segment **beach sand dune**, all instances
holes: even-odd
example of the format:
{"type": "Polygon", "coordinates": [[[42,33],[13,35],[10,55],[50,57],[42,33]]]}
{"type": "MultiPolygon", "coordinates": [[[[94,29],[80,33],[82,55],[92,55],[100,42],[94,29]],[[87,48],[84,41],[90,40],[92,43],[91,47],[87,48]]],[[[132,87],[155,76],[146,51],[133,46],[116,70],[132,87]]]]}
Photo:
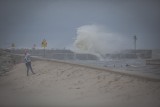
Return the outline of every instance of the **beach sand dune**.
{"type": "Polygon", "coordinates": [[[34,75],[30,74],[27,78],[26,72],[26,68],[24,63],[16,64],[11,71],[6,73],[4,76],[0,77],[0,105],[51,105],[72,106],[76,105],[81,106],[97,106],[118,107],[160,107],[160,82],[150,81],[152,80],[143,79],[111,72],[75,65],[65,63],[61,63],[52,61],[35,61],[31,63],[36,74],[34,75]]]}

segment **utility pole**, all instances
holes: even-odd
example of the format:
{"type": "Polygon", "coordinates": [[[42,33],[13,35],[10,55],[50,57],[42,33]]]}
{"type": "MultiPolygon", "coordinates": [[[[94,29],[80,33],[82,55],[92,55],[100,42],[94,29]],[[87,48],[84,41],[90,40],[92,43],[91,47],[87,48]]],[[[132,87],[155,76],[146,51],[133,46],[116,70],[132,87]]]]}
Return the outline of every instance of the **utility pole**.
{"type": "Polygon", "coordinates": [[[14,52],[15,48],[15,43],[13,43],[11,44],[12,52],[13,54],[15,51],[14,52]]]}
{"type": "Polygon", "coordinates": [[[134,35],[134,48],[136,52],[136,47],[137,49],[136,45],[137,37],[138,36],[134,35]]]}
{"type": "Polygon", "coordinates": [[[135,34],[133,38],[134,40],[134,49],[136,57],[137,57],[136,47],[137,49],[136,45],[137,37],[135,34]]]}

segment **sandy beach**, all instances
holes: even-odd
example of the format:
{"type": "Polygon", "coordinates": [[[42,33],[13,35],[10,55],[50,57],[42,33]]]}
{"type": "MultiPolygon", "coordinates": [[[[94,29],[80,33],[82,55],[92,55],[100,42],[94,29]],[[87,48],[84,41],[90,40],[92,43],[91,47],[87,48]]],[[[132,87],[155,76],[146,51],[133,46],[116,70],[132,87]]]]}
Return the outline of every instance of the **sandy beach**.
{"type": "Polygon", "coordinates": [[[52,61],[33,61],[32,64],[34,70],[36,74],[34,75],[30,74],[27,78],[26,68],[24,63],[20,63],[15,65],[11,71],[6,73],[5,75],[0,77],[0,105],[49,105],[72,106],[96,106],[119,107],[160,107],[160,82],[153,81],[120,74],[118,74],[101,70],[84,67],[82,66],[56,62],[52,61]]]}

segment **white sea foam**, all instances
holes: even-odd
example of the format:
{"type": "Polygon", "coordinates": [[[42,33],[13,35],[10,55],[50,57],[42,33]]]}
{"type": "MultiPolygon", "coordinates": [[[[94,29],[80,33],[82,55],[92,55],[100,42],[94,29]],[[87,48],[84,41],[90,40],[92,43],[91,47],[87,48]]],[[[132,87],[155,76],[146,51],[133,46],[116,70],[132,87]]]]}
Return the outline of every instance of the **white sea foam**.
{"type": "Polygon", "coordinates": [[[74,51],[82,53],[89,53],[94,54],[100,56],[102,56],[108,53],[111,53],[126,49],[130,48],[129,45],[131,43],[127,43],[129,42],[125,36],[119,34],[113,33],[108,32],[104,26],[94,25],[86,25],[79,27],[77,30],[77,36],[73,44],[74,50],[74,51]]]}

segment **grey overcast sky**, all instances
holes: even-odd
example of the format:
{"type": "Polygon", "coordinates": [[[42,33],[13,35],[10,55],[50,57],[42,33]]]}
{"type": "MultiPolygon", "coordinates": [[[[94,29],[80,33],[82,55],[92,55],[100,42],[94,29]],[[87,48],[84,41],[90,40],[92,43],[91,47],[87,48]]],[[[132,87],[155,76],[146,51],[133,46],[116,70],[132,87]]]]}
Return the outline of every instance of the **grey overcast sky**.
{"type": "Polygon", "coordinates": [[[70,46],[73,42],[76,35],[76,31],[78,27],[85,25],[92,25],[92,24],[105,26],[109,32],[115,33],[123,35],[128,38],[131,38],[132,43],[132,37],[135,33],[138,38],[137,44],[139,48],[143,48],[147,49],[154,48],[160,48],[160,4],[159,0],[0,0],[0,47],[10,47],[11,43],[15,43],[17,47],[21,48],[22,47],[32,47],[34,43],[39,47],[43,38],[45,38],[48,42],[48,48],[62,48],[70,46]]]}

